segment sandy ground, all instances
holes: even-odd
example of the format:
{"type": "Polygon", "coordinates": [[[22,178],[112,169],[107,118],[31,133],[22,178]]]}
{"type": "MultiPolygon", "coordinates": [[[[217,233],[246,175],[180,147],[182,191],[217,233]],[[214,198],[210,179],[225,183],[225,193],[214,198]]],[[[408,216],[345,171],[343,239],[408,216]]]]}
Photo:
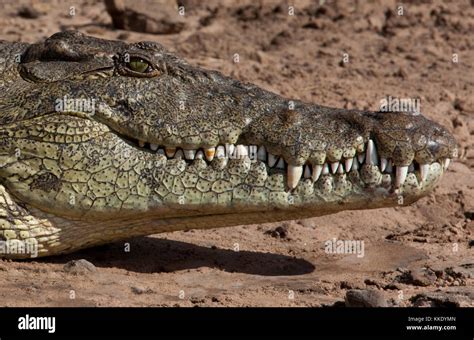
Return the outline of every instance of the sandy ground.
{"type": "Polygon", "coordinates": [[[398,1],[327,2],[322,5],[309,1],[294,1],[295,16],[288,15],[288,3],[277,1],[208,1],[181,1],[186,5],[185,28],[180,34],[158,35],[129,32],[114,29],[101,1],[33,0],[46,9],[45,14],[33,20],[18,16],[19,7],[31,1],[1,0],[0,39],[35,42],[61,30],[76,29],[95,36],[130,41],[149,40],[158,42],[195,64],[214,69],[289,97],[336,107],[377,109],[381,99],[388,95],[395,97],[421,98],[421,110],[425,115],[447,127],[456,137],[460,147],[460,158],[455,160],[439,186],[432,194],[409,207],[347,212],[316,218],[272,224],[242,226],[218,230],[175,232],[130,240],[130,252],[125,252],[123,243],[109,245],[64,256],[28,262],[0,261],[0,305],[10,306],[341,306],[348,288],[377,289],[394,306],[429,305],[473,305],[474,258],[473,254],[474,210],[474,138],[474,1],[460,0],[448,5],[438,1],[412,1],[403,7],[403,15],[399,15],[398,1]],[[325,240],[364,240],[364,256],[326,254],[325,240]],[[72,274],[64,270],[64,264],[73,259],[87,259],[98,269],[88,274],[72,274]],[[75,16],[69,16],[71,6],[75,7],[75,16]],[[237,52],[240,63],[232,61],[237,52]]]}

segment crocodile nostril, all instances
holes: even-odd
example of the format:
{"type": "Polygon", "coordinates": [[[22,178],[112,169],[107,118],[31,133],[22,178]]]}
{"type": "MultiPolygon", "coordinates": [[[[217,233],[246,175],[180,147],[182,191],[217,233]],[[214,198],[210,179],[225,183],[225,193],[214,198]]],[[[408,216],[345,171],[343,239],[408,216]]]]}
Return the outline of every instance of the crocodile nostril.
{"type": "Polygon", "coordinates": [[[434,156],[438,154],[440,150],[441,146],[438,142],[431,140],[426,144],[426,147],[430,153],[434,156]]]}

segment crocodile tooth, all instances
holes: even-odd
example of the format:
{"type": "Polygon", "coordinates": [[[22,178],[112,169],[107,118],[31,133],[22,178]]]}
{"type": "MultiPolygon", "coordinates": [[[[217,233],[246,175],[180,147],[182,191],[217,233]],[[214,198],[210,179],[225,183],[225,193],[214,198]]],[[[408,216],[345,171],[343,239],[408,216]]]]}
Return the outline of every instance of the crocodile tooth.
{"type": "Polygon", "coordinates": [[[390,160],[389,159],[387,165],[386,169],[386,173],[392,173],[393,171],[392,161],[390,160]]]}
{"type": "Polygon", "coordinates": [[[277,164],[276,163],[276,168],[280,169],[284,169],[285,167],[285,162],[283,158],[280,158],[277,164]]]}
{"type": "Polygon", "coordinates": [[[174,156],[176,152],[176,148],[165,147],[165,152],[168,158],[170,158],[174,157],[174,156]]]}
{"type": "Polygon", "coordinates": [[[378,165],[378,157],[376,147],[374,142],[370,139],[369,140],[367,145],[366,156],[366,164],[373,165],[378,165]]]}
{"type": "Polygon", "coordinates": [[[395,187],[398,188],[403,185],[406,179],[408,171],[408,166],[397,166],[396,168],[396,172],[395,187]]]}
{"type": "Polygon", "coordinates": [[[342,164],[340,164],[337,170],[337,173],[342,174],[344,174],[344,168],[342,164]]]}
{"type": "Polygon", "coordinates": [[[223,158],[227,155],[225,155],[225,150],[224,146],[220,145],[219,145],[216,150],[216,157],[219,158],[223,158]]]}
{"type": "Polygon", "coordinates": [[[415,169],[413,161],[409,166],[408,168],[408,172],[414,172],[415,169]]]}
{"type": "Polygon", "coordinates": [[[447,158],[442,161],[443,169],[446,171],[448,169],[451,159],[447,158]]]}
{"type": "Polygon", "coordinates": [[[322,170],[322,174],[325,175],[329,174],[329,167],[327,163],[324,163],[322,170]]]}
{"type": "Polygon", "coordinates": [[[195,158],[196,159],[204,159],[204,152],[201,150],[200,150],[196,153],[195,158]]]}
{"type": "Polygon", "coordinates": [[[381,158],[380,169],[381,172],[384,172],[387,167],[388,161],[386,158],[381,158]]]}
{"type": "Polygon", "coordinates": [[[184,157],[184,155],[183,150],[180,149],[175,153],[174,158],[177,159],[183,159],[184,157]]]}
{"type": "Polygon", "coordinates": [[[359,154],[358,154],[357,158],[360,164],[363,164],[365,157],[365,153],[361,153],[359,154]]]}
{"type": "Polygon", "coordinates": [[[186,159],[191,160],[195,159],[196,151],[197,150],[187,149],[189,150],[184,149],[183,152],[184,150],[184,155],[186,159]]]}
{"type": "Polygon", "coordinates": [[[304,170],[304,178],[310,178],[311,176],[311,170],[309,165],[305,165],[304,170]]]}
{"type": "Polygon", "coordinates": [[[141,148],[143,148],[145,146],[145,142],[141,140],[138,140],[138,143],[141,148]]]}
{"type": "Polygon", "coordinates": [[[257,154],[258,146],[256,145],[249,145],[248,148],[248,156],[252,161],[256,161],[257,159],[257,154]]]}
{"type": "Polygon", "coordinates": [[[319,178],[323,169],[323,166],[318,164],[317,165],[313,165],[312,179],[315,183],[319,178]]]}
{"type": "Polygon", "coordinates": [[[152,151],[154,151],[158,150],[159,145],[158,144],[154,144],[150,143],[150,147],[152,151]]]}
{"type": "Polygon", "coordinates": [[[350,171],[352,167],[353,162],[353,158],[349,158],[345,160],[345,168],[347,172],[351,172],[350,171]]]}
{"type": "Polygon", "coordinates": [[[295,166],[297,165],[288,164],[287,173],[287,179],[288,187],[291,189],[295,189],[298,184],[300,180],[303,173],[303,166],[295,166]]]}
{"type": "Polygon", "coordinates": [[[359,168],[359,163],[357,157],[354,157],[353,159],[352,170],[353,170],[357,171],[359,168]]]}
{"type": "Polygon", "coordinates": [[[248,150],[247,146],[243,145],[239,144],[241,145],[237,145],[236,150],[236,157],[240,159],[242,159],[246,156],[248,156],[248,150]]]}
{"type": "Polygon", "coordinates": [[[206,158],[208,161],[212,161],[214,158],[216,150],[217,149],[213,147],[211,148],[205,148],[204,151],[206,158]]]}
{"type": "Polygon", "coordinates": [[[227,157],[232,158],[233,158],[235,149],[235,145],[233,144],[227,144],[226,142],[225,146],[227,157]]]}
{"type": "Polygon", "coordinates": [[[270,153],[268,153],[268,165],[269,167],[273,167],[276,163],[278,161],[278,157],[277,157],[274,155],[270,153]]]}
{"type": "Polygon", "coordinates": [[[420,164],[420,176],[421,182],[425,181],[429,174],[430,169],[430,165],[428,164],[420,164]]]}
{"type": "Polygon", "coordinates": [[[265,162],[267,158],[266,151],[265,147],[264,146],[260,146],[258,149],[257,154],[257,159],[261,161],[265,162]]]}
{"type": "Polygon", "coordinates": [[[333,162],[335,163],[331,163],[331,171],[333,174],[336,173],[336,172],[338,168],[340,163],[338,162],[333,162]]]}

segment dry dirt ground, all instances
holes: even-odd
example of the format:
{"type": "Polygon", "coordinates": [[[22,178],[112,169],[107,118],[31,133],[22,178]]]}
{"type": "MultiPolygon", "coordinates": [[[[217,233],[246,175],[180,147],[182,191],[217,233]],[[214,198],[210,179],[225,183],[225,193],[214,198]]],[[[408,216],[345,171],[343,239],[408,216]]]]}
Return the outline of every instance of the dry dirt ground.
{"type": "Polygon", "coordinates": [[[378,109],[380,100],[386,96],[421,99],[421,110],[425,115],[447,127],[457,138],[461,152],[435,191],[412,206],[360,211],[350,211],[322,217],[271,224],[241,226],[227,229],[168,233],[130,240],[130,252],[125,252],[123,242],[64,256],[25,262],[0,261],[0,304],[4,306],[340,306],[350,288],[374,289],[382,293],[392,306],[449,305],[473,306],[474,158],[474,2],[466,0],[447,2],[424,0],[411,1],[403,6],[401,16],[397,1],[295,1],[290,3],[279,1],[184,1],[186,28],[179,34],[157,35],[129,32],[114,29],[101,1],[32,0],[45,9],[45,14],[31,20],[18,15],[20,7],[32,1],[1,0],[0,39],[35,42],[61,30],[76,29],[95,36],[130,41],[149,40],[159,42],[194,64],[213,69],[289,97],[336,107],[378,109]],[[325,240],[364,240],[364,256],[326,254],[325,240]],[[64,264],[73,259],[86,259],[96,266],[96,271],[74,275],[64,270],[64,264]],[[294,6],[294,15],[289,15],[289,4],[294,6]],[[70,15],[70,7],[75,6],[75,16],[70,15]],[[240,63],[233,62],[236,52],[240,63]]]}

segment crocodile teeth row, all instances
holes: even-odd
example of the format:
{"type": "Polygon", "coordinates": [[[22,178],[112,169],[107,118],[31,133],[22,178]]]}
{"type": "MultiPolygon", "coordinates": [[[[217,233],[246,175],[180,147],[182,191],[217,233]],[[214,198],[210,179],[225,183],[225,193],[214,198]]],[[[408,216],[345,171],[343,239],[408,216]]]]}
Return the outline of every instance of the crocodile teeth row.
{"type": "MultiPolygon", "coordinates": [[[[336,174],[343,174],[352,171],[358,171],[361,166],[365,164],[379,167],[380,173],[392,174],[395,176],[394,187],[397,188],[401,187],[405,182],[409,173],[415,173],[415,163],[413,162],[407,166],[394,166],[391,159],[379,158],[376,146],[373,140],[368,140],[367,145],[366,152],[358,154],[354,157],[334,162],[328,162],[321,165],[319,164],[311,165],[307,164],[303,166],[288,165],[288,186],[291,190],[296,187],[301,177],[306,179],[310,177],[314,183],[323,175],[336,174]]],[[[421,183],[427,180],[430,170],[430,164],[419,164],[419,178],[421,183]]],[[[271,167],[274,167],[279,157],[268,153],[268,160],[267,164],[271,167]]],[[[450,158],[440,160],[444,171],[446,171],[450,163],[450,158]]]]}
{"type": "MultiPolygon", "coordinates": [[[[369,139],[367,143],[366,151],[359,154],[352,158],[343,159],[335,162],[329,162],[322,164],[308,164],[299,166],[291,164],[287,164],[282,157],[267,152],[264,146],[258,147],[254,145],[250,146],[228,144],[215,147],[199,149],[178,149],[174,147],[167,147],[161,148],[156,144],[149,144],[149,149],[159,154],[165,155],[169,158],[178,158],[190,160],[199,159],[205,159],[210,162],[215,158],[227,158],[242,159],[247,156],[255,157],[260,161],[264,162],[270,168],[287,170],[287,184],[290,189],[294,189],[302,178],[310,179],[315,183],[322,175],[337,174],[343,174],[352,171],[358,171],[362,165],[366,164],[379,167],[380,172],[394,175],[395,179],[394,184],[395,188],[401,187],[405,182],[409,172],[415,172],[415,166],[413,162],[407,166],[393,166],[392,160],[384,158],[379,158],[377,151],[376,145],[373,140],[369,139]]],[[[424,182],[428,178],[430,170],[430,164],[420,164],[419,167],[420,182],[424,182]]],[[[450,164],[450,159],[449,158],[440,161],[445,172],[450,164]]],[[[144,147],[148,144],[142,141],[138,141],[139,147],[144,147]]]]}
{"type": "MultiPolygon", "coordinates": [[[[235,145],[231,144],[221,145],[214,147],[199,149],[184,149],[173,147],[161,147],[157,144],[147,143],[138,139],[138,146],[142,148],[147,148],[150,150],[159,154],[166,155],[167,158],[183,158],[188,160],[201,159],[205,159],[210,162],[215,158],[227,158],[242,159],[247,156],[249,156],[249,147],[245,145],[235,145]]],[[[256,151],[258,147],[253,145],[250,148],[256,151]]],[[[266,157],[266,152],[264,156],[261,151],[258,157],[266,157]]],[[[277,157],[275,161],[279,161],[277,157]]]]}

